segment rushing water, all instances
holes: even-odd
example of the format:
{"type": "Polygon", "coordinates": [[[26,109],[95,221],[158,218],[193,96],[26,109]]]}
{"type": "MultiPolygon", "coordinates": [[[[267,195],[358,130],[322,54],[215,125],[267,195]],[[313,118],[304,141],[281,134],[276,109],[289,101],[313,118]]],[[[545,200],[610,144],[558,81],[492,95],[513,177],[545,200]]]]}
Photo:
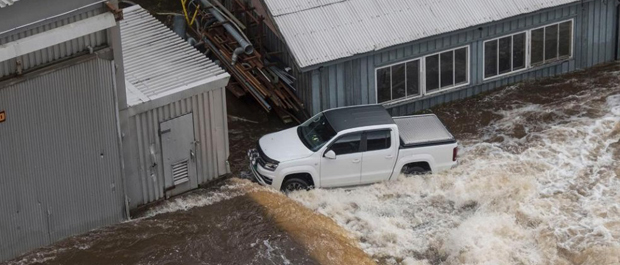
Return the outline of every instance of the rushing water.
{"type": "MultiPolygon", "coordinates": [[[[493,102],[494,109],[469,110],[483,112],[492,117],[486,125],[469,134],[459,131],[454,134],[469,136],[460,140],[461,151],[458,168],[440,174],[419,176],[401,176],[398,180],[352,189],[316,190],[291,194],[290,197],[310,208],[331,218],[355,235],[364,250],[381,263],[394,264],[620,264],[620,84],[617,72],[607,71],[593,76],[583,75],[579,78],[516,86],[488,96],[476,101],[478,105],[493,102]],[[540,91],[527,90],[525,86],[537,86],[540,91]],[[527,96],[540,93],[536,98],[527,96]]],[[[459,112],[459,108],[443,108],[443,116],[452,116],[457,123],[477,123],[469,115],[459,112]]]]}
{"type": "Polygon", "coordinates": [[[41,264],[200,264],[319,264],[309,256],[306,249],[274,224],[264,211],[264,207],[248,196],[248,192],[265,190],[249,181],[232,180],[216,189],[202,190],[164,202],[144,213],[144,217],[116,225],[95,230],[85,234],[69,238],[47,247],[42,248],[7,262],[10,265],[41,264]]]}
{"type": "MultiPolygon", "coordinates": [[[[556,79],[513,87],[485,96],[434,109],[460,141],[461,152],[457,168],[436,175],[400,176],[398,180],[352,189],[322,189],[294,193],[289,196],[302,204],[294,203],[280,194],[244,180],[232,179],[216,187],[198,191],[166,201],[143,213],[144,217],[70,238],[14,259],[7,264],[315,264],[363,264],[365,254],[355,250],[356,245],[382,264],[620,264],[620,94],[620,64],[556,79]],[[314,214],[306,208],[329,217],[314,214]]],[[[236,144],[231,159],[237,162],[239,172],[245,163],[244,152],[266,128],[238,123],[231,139],[236,144]]]]}

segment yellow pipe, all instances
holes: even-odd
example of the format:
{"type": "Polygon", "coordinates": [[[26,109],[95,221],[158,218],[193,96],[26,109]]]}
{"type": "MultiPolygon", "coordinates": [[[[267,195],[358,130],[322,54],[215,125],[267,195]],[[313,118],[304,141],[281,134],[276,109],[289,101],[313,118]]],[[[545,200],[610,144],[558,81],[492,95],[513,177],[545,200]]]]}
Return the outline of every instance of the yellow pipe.
{"type": "Polygon", "coordinates": [[[189,19],[186,7],[186,2],[185,0],[181,0],[181,2],[183,9],[184,16],[185,18],[187,23],[189,24],[189,19]]]}
{"type": "Polygon", "coordinates": [[[191,28],[193,24],[200,8],[200,6],[197,6],[194,14],[191,21],[191,22],[188,24],[191,28]]]}

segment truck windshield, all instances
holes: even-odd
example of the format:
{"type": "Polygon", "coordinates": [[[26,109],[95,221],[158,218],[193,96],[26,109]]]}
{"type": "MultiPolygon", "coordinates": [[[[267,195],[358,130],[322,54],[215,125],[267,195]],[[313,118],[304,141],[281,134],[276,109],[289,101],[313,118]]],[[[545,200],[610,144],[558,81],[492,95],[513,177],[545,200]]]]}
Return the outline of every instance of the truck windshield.
{"type": "Polygon", "coordinates": [[[299,126],[297,130],[299,136],[301,140],[307,148],[313,151],[317,151],[319,149],[331,139],[336,135],[336,133],[324,115],[321,113],[316,115],[299,126]]]}

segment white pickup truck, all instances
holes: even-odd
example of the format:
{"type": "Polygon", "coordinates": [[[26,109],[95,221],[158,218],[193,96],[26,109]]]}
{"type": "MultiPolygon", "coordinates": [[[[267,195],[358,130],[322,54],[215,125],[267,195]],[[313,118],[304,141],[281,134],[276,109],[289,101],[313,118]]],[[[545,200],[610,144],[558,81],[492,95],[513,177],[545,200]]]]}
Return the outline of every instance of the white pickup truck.
{"type": "Polygon", "coordinates": [[[250,162],[250,169],[258,182],[286,192],[299,189],[354,186],[373,183],[397,178],[398,174],[433,173],[452,168],[457,165],[457,141],[435,115],[418,115],[392,118],[382,105],[367,105],[327,110],[318,114],[296,127],[263,136],[258,142],[257,148],[247,151],[250,162]]]}

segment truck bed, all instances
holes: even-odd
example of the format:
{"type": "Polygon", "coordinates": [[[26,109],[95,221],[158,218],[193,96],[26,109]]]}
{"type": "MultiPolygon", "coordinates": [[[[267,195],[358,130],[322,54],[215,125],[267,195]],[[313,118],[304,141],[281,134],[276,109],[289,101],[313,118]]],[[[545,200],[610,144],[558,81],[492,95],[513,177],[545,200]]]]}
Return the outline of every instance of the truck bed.
{"type": "Polygon", "coordinates": [[[452,143],[456,142],[454,137],[445,127],[435,114],[425,114],[423,115],[418,115],[398,117],[393,117],[394,121],[398,127],[400,135],[401,146],[405,148],[431,145],[452,143]]]}

